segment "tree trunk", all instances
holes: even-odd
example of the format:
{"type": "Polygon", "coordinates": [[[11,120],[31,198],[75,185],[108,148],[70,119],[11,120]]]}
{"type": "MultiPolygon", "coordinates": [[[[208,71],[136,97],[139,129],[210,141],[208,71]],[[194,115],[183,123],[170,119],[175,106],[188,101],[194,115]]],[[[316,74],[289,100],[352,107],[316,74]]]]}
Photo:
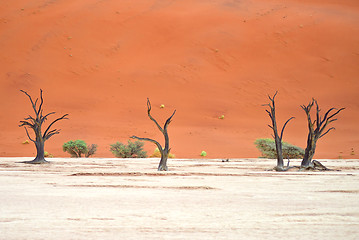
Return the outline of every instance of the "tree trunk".
{"type": "Polygon", "coordinates": [[[158,167],[158,171],[168,171],[167,162],[168,156],[168,152],[163,152],[161,155],[161,159],[158,167]]]}
{"type": "Polygon", "coordinates": [[[272,98],[268,95],[270,102],[269,104],[265,104],[264,106],[269,106],[270,110],[271,111],[267,110],[266,111],[271,119],[272,123],[272,125],[268,125],[273,131],[274,135],[272,135],[275,141],[276,150],[277,156],[277,165],[274,169],[277,171],[284,171],[288,170],[289,166],[289,160],[287,168],[284,168],[283,158],[282,149],[282,141],[284,130],[289,121],[293,119],[294,117],[289,118],[285,123],[282,128],[280,135],[279,135],[277,127],[276,119],[275,102],[275,98],[278,92],[276,92],[272,98]]]}
{"type": "Polygon", "coordinates": [[[39,164],[44,163],[48,163],[44,157],[44,152],[45,154],[44,147],[45,141],[54,135],[58,134],[60,130],[56,129],[50,130],[53,124],[60,120],[65,119],[68,114],[66,114],[61,117],[56,119],[50,123],[43,134],[41,130],[42,129],[42,125],[47,119],[51,115],[56,112],[51,112],[43,116],[43,110],[42,108],[43,104],[43,100],[42,91],[40,88],[40,104],[41,105],[37,106],[38,100],[33,101],[32,97],[26,92],[20,89],[20,91],[27,95],[32,105],[35,115],[35,117],[29,116],[22,121],[20,121],[19,127],[24,127],[27,135],[30,140],[35,144],[37,152],[36,158],[31,161],[26,161],[22,163],[39,164]],[[27,129],[27,127],[31,128],[34,132],[36,136],[35,140],[31,137],[27,129]]]}
{"type": "Polygon", "coordinates": [[[316,147],[316,140],[312,138],[310,134],[308,136],[307,145],[303,159],[301,163],[301,167],[303,168],[310,167],[312,163],[312,160],[315,153],[316,147]]]}
{"type": "Polygon", "coordinates": [[[44,155],[44,145],[45,145],[44,141],[36,141],[35,144],[37,152],[36,158],[34,160],[30,161],[26,161],[23,163],[36,164],[48,163],[49,162],[45,160],[44,155]]]}
{"type": "Polygon", "coordinates": [[[153,121],[164,136],[165,140],[165,148],[163,149],[160,143],[155,140],[147,138],[141,138],[136,136],[132,136],[131,138],[145,141],[149,141],[157,145],[158,148],[161,154],[161,159],[158,167],[158,171],[168,171],[167,162],[168,156],[170,152],[169,143],[169,138],[167,128],[170,123],[172,118],[176,112],[176,109],[173,113],[166,121],[163,128],[159,125],[157,121],[152,117],[150,113],[151,109],[151,104],[149,99],[147,99],[148,117],[153,121]]]}
{"type": "Polygon", "coordinates": [[[158,171],[168,171],[167,162],[168,156],[170,151],[169,144],[169,138],[167,130],[167,126],[165,125],[164,129],[163,134],[165,138],[165,147],[161,152],[161,159],[158,167],[158,171]]]}
{"type": "MultiPolygon", "coordinates": [[[[336,119],[332,118],[346,108],[342,108],[337,110],[334,108],[329,109],[322,118],[320,115],[320,109],[318,104],[316,100],[312,98],[312,100],[307,106],[303,105],[301,107],[305,112],[307,116],[308,125],[309,131],[307,141],[307,146],[305,150],[305,154],[301,163],[301,168],[315,168],[316,162],[318,161],[313,162],[313,156],[314,156],[318,139],[324,136],[332,130],[336,128],[332,127],[327,130],[326,131],[326,127],[332,122],[336,121],[336,119]],[[316,120],[312,121],[311,118],[310,112],[315,103],[316,107],[316,120]],[[333,110],[336,110],[333,114],[333,110]]],[[[320,166],[320,168],[328,168],[320,166]]]]}
{"type": "Polygon", "coordinates": [[[275,140],[276,147],[277,159],[277,167],[276,165],[277,170],[281,170],[285,169],[282,167],[284,166],[282,150],[282,143],[278,136],[279,135],[276,135],[275,140]]]}

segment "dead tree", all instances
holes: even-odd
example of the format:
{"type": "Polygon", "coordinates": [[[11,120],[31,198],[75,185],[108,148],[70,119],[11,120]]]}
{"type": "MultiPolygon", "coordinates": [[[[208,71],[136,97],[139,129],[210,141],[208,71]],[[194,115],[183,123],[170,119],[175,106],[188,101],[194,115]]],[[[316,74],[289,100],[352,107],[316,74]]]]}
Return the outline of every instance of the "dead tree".
{"type": "Polygon", "coordinates": [[[289,121],[293,119],[294,117],[289,118],[285,123],[282,128],[280,135],[279,135],[277,127],[275,111],[275,98],[278,92],[276,92],[273,97],[268,96],[270,103],[262,106],[269,106],[270,110],[271,111],[267,110],[266,111],[271,119],[272,123],[272,125],[268,125],[273,131],[274,134],[271,136],[274,138],[275,142],[277,157],[277,165],[275,168],[276,171],[284,171],[288,170],[289,166],[289,160],[288,158],[288,163],[286,169],[284,166],[283,160],[282,145],[282,141],[284,130],[289,121]]]}
{"type": "Polygon", "coordinates": [[[67,119],[68,114],[66,114],[61,117],[56,119],[50,123],[42,135],[42,127],[43,123],[47,120],[48,116],[55,114],[55,112],[51,112],[47,114],[43,115],[43,100],[42,91],[40,88],[40,103],[38,107],[37,104],[39,99],[36,99],[34,102],[31,96],[27,92],[19,90],[28,96],[35,114],[34,118],[30,115],[22,121],[20,121],[19,127],[24,127],[27,135],[30,140],[35,144],[37,152],[36,158],[34,160],[25,162],[25,163],[36,164],[47,163],[44,157],[44,150],[45,142],[51,137],[56,134],[59,134],[60,129],[55,129],[51,130],[52,125],[61,119],[67,119]],[[35,140],[31,137],[28,131],[27,127],[31,128],[34,132],[35,136],[35,140]]]}
{"type": "Polygon", "coordinates": [[[167,163],[168,156],[170,152],[169,143],[169,138],[167,129],[176,111],[176,109],[173,113],[166,121],[163,128],[159,125],[157,121],[151,116],[151,104],[149,99],[147,97],[147,105],[148,117],[153,121],[164,136],[165,140],[165,146],[163,149],[160,143],[155,140],[148,138],[141,138],[136,136],[132,136],[131,138],[145,141],[153,142],[152,143],[156,144],[161,154],[161,159],[158,167],[158,171],[166,171],[168,170],[167,163]]]}
{"type": "Polygon", "coordinates": [[[301,163],[301,168],[314,168],[315,165],[312,160],[315,153],[317,143],[318,139],[324,136],[332,130],[336,128],[332,127],[327,130],[326,129],[329,124],[337,120],[338,119],[332,118],[346,108],[337,109],[333,108],[330,109],[325,113],[323,119],[320,115],[320,109],[318,104],[316,100],[312,98],[312,100],[307,106],[303,105],[301,107],[305,112],[307,116],[308,125],[309,131],[307,141],[307,145],[303,159],[301,163]],[[316,107],[316,120],[312,121],[311,117],[310,112],[315,103],[316,107]]]}

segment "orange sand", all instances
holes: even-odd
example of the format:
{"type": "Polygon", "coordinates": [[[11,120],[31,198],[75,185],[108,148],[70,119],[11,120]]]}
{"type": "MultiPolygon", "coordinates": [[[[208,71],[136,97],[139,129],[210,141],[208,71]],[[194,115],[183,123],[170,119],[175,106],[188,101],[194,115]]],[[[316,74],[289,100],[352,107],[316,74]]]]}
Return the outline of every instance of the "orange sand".
{"type": "MultiPolygon", "coordinates": [[[[119,141],[125,142],[132,134],[162,140],[160,133],[146,115],[146,97],[150,98],[153,105],[153,116],[163,123],[175,108],[176,114],[169,128],[172,150],[176,157],[185,158],[197,157],[204,149],[210,158],[256,157],[260,155],[253,143],[256,138],[270,137],[271,131],[266,125],[271,121],[261,105],[267,103],[267,94],[272,94],[278,89],[277,106],[278,123],[282,124],[290,115],[297,118],[288,126],[284,137],[287,141],[305,148],[307,129],[305,115],[299,105],[306,104],[315,96],[324,111],[331,107],[347,107],[334,124],[336,131],[329,134],[319,142],[316,157],[323,158],[351,157],[352,150],[359,152],[359,80],[359,2],[355,0],[304,0],[180,1],[157,1],[153,0],[119,1],[114,0],[50,1],[41,0],[35,1],[15,0],[0,2],[0,41],[1,107],[0,156],[31,156],[35,154],[34,144],[20,144],[27,139],[24,129],[18,127],[18,122],[32,112],[28,99],[18,90],[25,89],[33,96],[38,96],[40,87],[44,90],[45,112],[56,111],[58,116],[68,112],[71,119],[55,124],[63,131],[47,142],[46,150],[58,157],[69,156],[60,148],[64,142],[73,139],[82,139],[89,143],[97,143],[99,147],[97,157],[110,157],[109,144],[119,141]],[[218,117],[222,115],[226,117],[222,120],[218,117]]],[[[146,150],[152,152],[156,146],[146,142],[146,150]]]]}

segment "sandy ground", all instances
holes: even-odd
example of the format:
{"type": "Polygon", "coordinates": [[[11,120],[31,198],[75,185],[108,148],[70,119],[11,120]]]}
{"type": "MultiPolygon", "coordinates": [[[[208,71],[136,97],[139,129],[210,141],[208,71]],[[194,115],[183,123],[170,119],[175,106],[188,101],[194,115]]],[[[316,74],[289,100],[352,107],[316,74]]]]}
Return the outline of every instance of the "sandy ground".
{"type": "MultiPolygon", "coordinates": [[[[169,160],[170,172],[156,172],[158,159],[71,159],[59,158],[51,159],[52,164],[37,166],[17,163],[30,158],[0,158],[0,239],[12,240],[29,239],[173,239],[359,239],[359,160],[321,160],[328,167],[342,171],[312,172],[281,172],[264,171],[274,166],[274,160],[254,159],[232,159],[228,162],[223,162],[219,159],[169,160]]],[[[300,162],[294,161],[294,165],[300,162]]]]}
{"type": "MultiPolygon", "coordinates": [[[[13,0],[0,2],[0,97],[1,107],[0,156],[7,157],[31,156],[35,154],[35,146],[20,144],[27,139],[24,129],[18,127],[19,121],[31,114],[32,110],[27,98],[18,90],[25,89],[36,98],[41,87],[44,91],[45,113],[56,111],[58,116],[69,112],[70,120],[57,123],[55,127],[62,129],[61,134],[53,137],[46,143],[46,150],[57,157],[68,157],[61,149],[63,143],[70,140],[81,139],[99,145],[97,157],[113,157],[109,150],[109,145],[117,141],[126,142],[131,135],[163,139],[158,130],[146,115],[146,98],[150,98],[153,104],[153,116],[163,124],[174,109],[178,110],[169,129],[173,153],[179,158],[198,158],[203,149],[207,152],[209,158],[236,158],[261,156],[253,144],[256,138],[270,137],[271,133],[267,125],[270,121],[262,105],[268,102],[267,95],[279,91],[277,99],[277,112],[278,124],[282,125],[291,115],[297,118],[287,126],[284,140],[304,148],[308,131],[304,111],[299,107],[315,97],[324,111],[332,107],[346,107],[333,125],[337,129],[318,143],[317,158],[356,158],[352,153],[358,154],[359,148],[359,80],[359,0],[215,0],[211,1],[175,0],[138,0],[134,1],[102,0],[13,0]],[[162,103],[166,108],[160,109],[162,103]]],[[[153,153],[155,146],[146,143],[146,150],[153,153]]]]}

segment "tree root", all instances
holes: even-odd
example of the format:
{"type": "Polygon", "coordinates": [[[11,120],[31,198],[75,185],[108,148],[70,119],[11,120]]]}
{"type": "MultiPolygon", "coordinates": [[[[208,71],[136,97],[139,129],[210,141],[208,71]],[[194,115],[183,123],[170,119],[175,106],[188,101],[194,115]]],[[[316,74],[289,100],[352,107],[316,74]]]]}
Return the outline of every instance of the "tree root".
{"type": "Polygon", "coordinates": [[[298,168],[295,166],[288,167],[290,166],[286,167],[283,167],[281,168],[277,166],[272,169],[269,170],[271,171],[275,171],[282,172],[287,171],[293,168],[298,168]]]}
{"type": "Polygon", "coordinates": [[[24,161],[19,163],[32,164],[48,164],[51,162],[44,160],[46,159],[37,160],[39,159],[35,159],[30,161],[24,161]]]}
{"type": "Polygon", "coordinates": [[[160,164],[159,168],[158,166],[158,171],[168,171],[168,169],[167,165],[162,165],[160,164]]]}
{"type": "Polygon", "coordinates": [[[279,167],[277,166],[273,168],[268,170],[269,171],[276,171],[280,172],[287,171],[293,168],[298,168],[298,171],[341,171],[339,170],[330,169],[326,167],[320,162],[316,160],[314,160],[308,165],[310,166],[301,167],[303,166],[293,166],[289,167],[289,158],[288,161],[287,167],[279,167]]]}
{"type": "Polygon", "coordinates": [[[287,171],[292,168],[295,168],[293,167],[288,166],[290,165],[290,159],[288,158],[287,166],[286,167],[280,166],[282,167],[278,166],[277,166],[270,170],[275,171],[282,171],[280,172],[284,171],[287,171]]]}
{"type": "Polygon", "coordinates": [[[302,171],[316,171],[314,170],[323,171],[335,171],[332,169],[330,169],[326,167],[320,162],[316,160],[312,160],[312,162],[308,165],[310,166],[301,166],[299,170],[302,171]]]}

